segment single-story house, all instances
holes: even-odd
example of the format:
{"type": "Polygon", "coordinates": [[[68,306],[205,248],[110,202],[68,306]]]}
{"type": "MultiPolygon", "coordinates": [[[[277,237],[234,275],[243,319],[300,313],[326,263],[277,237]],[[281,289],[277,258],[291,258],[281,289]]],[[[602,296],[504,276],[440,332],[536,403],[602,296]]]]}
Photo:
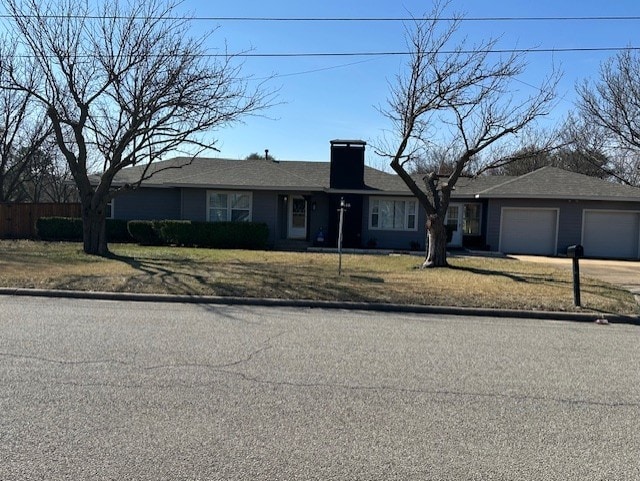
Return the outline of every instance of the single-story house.
{"type": "MultiPolygon", "coordinates": [[[[120,219],[178,219],[198,221],[253,221],[266,223],[269,228],[269,244],[276,248],[304,247],[314,245],[336,245],[340,202],[342,198],[349,206],[344,215],[343,243],[344,247],[373,247],[404,250],[425,248],[425,213],[399,176],[364,165],[365,142],[354,140],[331,140],[330,162],[255,160],[234,160],[214,158],[176,158],[151,164],[150,171],[155,173],[136,190],[124,191],[112,202],[112,217],[120,219]]],[[[545,167],[521,176],[486,176],[459,179],[453,194],[446,221],[453,231],[450,246],[521,254],[564,255],[568,246],[582,243],[587,257],[640,259],[640,188],[622,185],[552,167],[545,167]]],[[[143,167],[137,166],[120,171],[114,183],[120,185],[137,182],[143,167]]]]}

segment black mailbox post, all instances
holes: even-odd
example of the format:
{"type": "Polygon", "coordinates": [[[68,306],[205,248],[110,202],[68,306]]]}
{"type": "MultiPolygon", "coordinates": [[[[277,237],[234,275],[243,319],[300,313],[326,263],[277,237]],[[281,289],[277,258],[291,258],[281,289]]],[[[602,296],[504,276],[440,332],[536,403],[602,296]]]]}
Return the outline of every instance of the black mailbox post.
{"type": "Polygon", "coordinates": [[[572,245],[567,248],[567,256],[572,258],[573,264],[573,281],[574,303],[575,306],[581,306],[580,293],[579,263],[579,259],[584,256],[584,249],[582,245],[572,245]]]}

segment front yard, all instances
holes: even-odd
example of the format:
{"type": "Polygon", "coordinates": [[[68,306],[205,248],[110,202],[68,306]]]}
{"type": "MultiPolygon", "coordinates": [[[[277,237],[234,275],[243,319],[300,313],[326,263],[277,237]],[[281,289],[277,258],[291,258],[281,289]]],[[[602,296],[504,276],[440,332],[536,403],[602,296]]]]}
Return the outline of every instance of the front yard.
{"type": "MultiPolygon", "coordinates": [[[[450,269],[420,270],[421,257],[407,255],[343,255],[343,275],[337,273],[338,259],[337,254],[202,249],[167,247],[144,247],[128,244],[111,244],[112,258],[107,259],[84,255],[80,244],[2,240],[0,244],[0,287],[15,287],[127,292],[349,301],[534,310],[574,311],[571,272],[553,266],[504,258],[450,257],[450,269]]],[[[620,288],[595,280],[582,277],[582,309],[623,314],[638,314],[638,308],[632,295],[620,288]]]]}

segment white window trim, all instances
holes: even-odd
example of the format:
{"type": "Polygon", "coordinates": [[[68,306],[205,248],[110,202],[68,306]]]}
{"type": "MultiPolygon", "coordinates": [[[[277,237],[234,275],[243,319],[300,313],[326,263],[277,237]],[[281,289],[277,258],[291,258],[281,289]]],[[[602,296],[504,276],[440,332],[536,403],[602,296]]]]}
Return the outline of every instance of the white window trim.
{"type": "Polygon", "coordinates": [[[212,194],[223,194],[227,195],[227,217],[231,222],[231,212],[230,199],[231,195],[236,194],[249,195],[249,211],[248,222],[252,222],[253,208],[253,195],[252,191],[237,191],[215,190],[207,190],[206,202],[207,218],[207,222],[216,222],[211,220],[211,213],[210,198],[212,194]]]}
{"type": "Polygon", "coordinates": [[[113,219],[116,217],[114,216],[115,210],[115,198],[113,198],[106,204],[109,205],[110,205],[110,215],[105,218],[113,219]]]}
{"type": "Polygon", "coordinates": [[[417,199],[408,197],[396,197],[374,196],[370,196],[369,199],[368,225],[368,229],[374,231],[399,232],[414,232],[418,231],[418,227],[419,207],[417,199]],[[404,227],[401,229],[391,229],[372,226],[372,217],[374,200],[385,201],[401,201],[407,203],[413,203],[415,206],[414,215],[415,213],[415,222],[413,228],[407,228],[408,223],[409,211],[407,208],[405,212],[405,218],[403,223],[404,227]]]}

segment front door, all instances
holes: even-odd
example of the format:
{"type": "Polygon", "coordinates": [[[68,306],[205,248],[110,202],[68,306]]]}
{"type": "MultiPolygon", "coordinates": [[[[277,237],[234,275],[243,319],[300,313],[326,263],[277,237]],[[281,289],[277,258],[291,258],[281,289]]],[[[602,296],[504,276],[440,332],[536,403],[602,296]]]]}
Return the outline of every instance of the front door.
{"type": "Polygon", "coordinates": [[[289,202],[288,223],[288,238],[293,239],[306,239],[307,225],[307,201],[301,196],[291,196],[291,201],[289,202]]]}
{"type": "Polygon", "coordinates": [[[463,233],[462,229],[463,221],[463,205],[459,204],[450,204],[448,208],[445,224],[452,232],[451,240],[447,245],[454,246],[462,246],[463,240],[463,233]]]}

